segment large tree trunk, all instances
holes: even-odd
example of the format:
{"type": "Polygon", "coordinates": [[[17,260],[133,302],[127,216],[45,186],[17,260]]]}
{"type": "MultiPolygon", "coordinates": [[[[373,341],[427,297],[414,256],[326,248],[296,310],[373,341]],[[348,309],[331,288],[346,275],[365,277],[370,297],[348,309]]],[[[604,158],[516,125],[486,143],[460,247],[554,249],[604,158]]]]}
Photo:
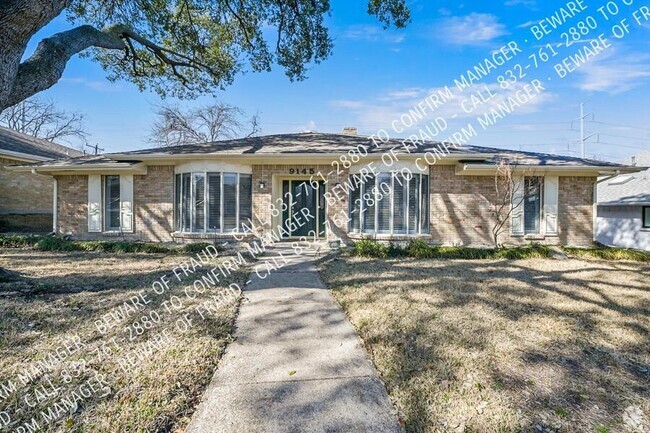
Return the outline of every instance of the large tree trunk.
{"type": "Polygon", "coordinates": [[[8,106],[4,103],[11,93],[19,69],[20,61],[25,51],[28,42],[35,33],[61,13],[67,5],[67,0],[51,0],[47,1],[33,0],[1,0],[0,5],[0,112],[8,106]]]}
{"type": "Polygon", "coordinates": [[[39,30],[61,13],[68,6],[69,0],[3,0],[0,4],[0,112],[53,85],[61,78],[67,63],[72,56],[90,47],[96,47],[112,49],[125,49],[126,45],[121,37],[124,31],[129,31],[123,26],[115,26],[102,30],[86,25],[56,34],[41,41],[32,56],[23,62],[20,62],[30,38],[39,30]]]}

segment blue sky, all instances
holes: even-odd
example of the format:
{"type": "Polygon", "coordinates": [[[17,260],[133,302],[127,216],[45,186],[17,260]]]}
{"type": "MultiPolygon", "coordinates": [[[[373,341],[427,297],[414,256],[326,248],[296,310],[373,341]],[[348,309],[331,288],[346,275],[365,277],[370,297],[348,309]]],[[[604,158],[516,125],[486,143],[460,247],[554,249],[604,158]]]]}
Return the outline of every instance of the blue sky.
{"type": "MultiPolygon", "coordinates": [[[[240,74],[232,86],[195,100],[180,102],[189,106],[208,103],[214,97],[240,107],[250,114],[259,113],[263,134],[305,131],[340,132],[344,126],[356,126],[362,134],[372,134],[381,128],[388,128],[392,119],[407,111],[434,89],[452,86],[456,78],[509,41],[516,41],[525,52],[507,66],[520,62],[529,63],[527,56],[547,43],[559,44],[562,40],[560,33],[591,15],[599,26],[570,48],[558,47],[558,56],[545,65],[529,72],[522,82],[538,78],[544,82],[544,94],[498,124],[474,137],[472,144],[576,155],[579,150],[577,124],[580,102],[587,101],[586,109],[597,122],[587,122],[587,134],[595,134],[587,145],[587,156],[615,161],[650,149],[650,106],[648,102],[650,77],[650,24],[634,22],[632,12],[642,5],[622,6],[619,15],[607,21],[596,11],[605,1],[583,0],[588,9],[538,43],[528,28],[556,11],[564,3],[529,0],[457,1],[411,0],[412,22],[406,29],[384,31],[376,20],[366,14],[364,2],[333,0],[328,24],[335,44],[332,56],[322,64],[313,66],[306,81],[291,83],[278,66],[270,73],[240,74]],[[562,80],[554,75],[552,66],[602,33],[606,33],[612,46],[562,80]],[[629,34],[619,40],[611,36],[613,22],[626,17],[630,25],[629,34]]],[[[150,147],[146,142],[156,105],[162,102],[155,93],[140,93],[135,86],[127,82],[112,83],[105,79],[105,72],[89,59],[76,57],[71,60],[60,83],[42,94],[67,110],[85,113],[91,144],[97,143],[108,152],[150,147]]],[[[71,26],[62,17],[45,28],[32,40],[31,50],[40,38],[71,26]]],[[[494,88],[499,71],[482,81],[494,88]]],[[[463,125],[468,119],[460,118],[457,125],[463,125]]]]}

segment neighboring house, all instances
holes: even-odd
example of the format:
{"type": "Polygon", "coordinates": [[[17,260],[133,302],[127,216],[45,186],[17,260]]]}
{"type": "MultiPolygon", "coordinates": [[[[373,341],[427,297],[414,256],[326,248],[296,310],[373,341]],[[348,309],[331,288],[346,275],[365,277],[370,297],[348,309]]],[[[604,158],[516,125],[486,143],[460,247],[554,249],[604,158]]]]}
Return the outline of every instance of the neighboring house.
{"type": "MultiPolygon", "coordinates": [[[[598,183],[597,237],[597,241],[606,245],[650,251],[650,168],[640,172],[604,178],[598,183]]],[[[632,160],[632,164],[639,167],[650,167],[650,152],[636,156],[632,160]]]]}
{"type": "Polygon", "coordinates": [[[83,154],[73,149],[11,130],[0,126],[0,231],[51,231],[53,226],[53,177],[34,174],[27,172],[8,172],[4,166],[80,156],[83,154]]]}
{"type": "Polygon", "coordinates": [[[415,144],[394,140],[376,146],[369,138],[351,134],[349,128],[346,134],[303,133],[255,137],[204,144],[152,149],[39,163],[12,169],[54,176],[57,190],[57,232],[80,238],[106,238],[120,236],[131,239],[184,242],[199,239],[241,239],[248,235],[263,237],[273,234],[282,239],[339,239],[345,242],[366,237],[390,240],[425,239],[433,243],[463,245],[492,245],[493,207],[498,198],[494,187],[496,166],[503,157],[516,164],[517,183],[526,186],[525,203],[515,209],[502,242],[512,244],[535,242],[554,244],[591,245],[594,238],[594,190],[598,176],[636,170],[623,165],[550,155],[471,146],[448,147],[450,154],[442,156],[446,145],[431,142],[415,144]]]}

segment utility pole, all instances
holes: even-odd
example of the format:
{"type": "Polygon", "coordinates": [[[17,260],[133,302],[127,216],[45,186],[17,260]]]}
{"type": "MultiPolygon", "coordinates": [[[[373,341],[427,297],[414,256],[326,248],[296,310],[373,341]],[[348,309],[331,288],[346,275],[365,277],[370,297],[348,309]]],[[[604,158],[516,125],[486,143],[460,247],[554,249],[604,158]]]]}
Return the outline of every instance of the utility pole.
{"type": "Polygon", "coordinates": [[[85,146],[89,147],[94,150],[94,155],[98,155],[100,150],[101,151],[103,152],[106,149],[102,148],[100,148],[98,144],[94,145],[85,144],[85,146]]]}
{"type": "Polygon", "coordinates": [[[592,134],[588,136],[585,136],[585,119],[590,116],[594,117],[592,113],[585,114],[585,102],[580,102],[580,116],[578,120],[580,121],[580,136],[581,154],[581,158],[586,158],[586,142],[592,137],[597,134],[592,134]]]}

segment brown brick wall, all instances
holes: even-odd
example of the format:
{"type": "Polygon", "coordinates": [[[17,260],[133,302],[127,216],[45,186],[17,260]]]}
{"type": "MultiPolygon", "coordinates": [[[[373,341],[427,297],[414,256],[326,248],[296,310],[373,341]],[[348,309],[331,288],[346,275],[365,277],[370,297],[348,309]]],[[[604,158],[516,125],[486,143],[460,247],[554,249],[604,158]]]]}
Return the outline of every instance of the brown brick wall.
{"type": "MultiPolygon", "coordinates": [[[[491,232],[494,225],[494,217],[491,213],[496,196],[493,177],[489,176],[456,176],[454,166],[433,165],[430,169],[430,233],[435,242],[446,244],[475,245],[493,245],[491,232]]],[[[511,237],[508,221],[499,239],[501,243],[518,245],[533,241],[548,244],[561,244],[587,246],[593,244],[593,189],[596,177],[559,177],[558,212],[558,236],[548,236],[543,239],[532,239],[521,236],[511,237]]]]}
{"type": "MultiPolygon", "coordinates": [[[[173,224],[173,166],[149,166],[147,175],[134,175],[134,233],[125,234],[121,237],[129,239],[137,239],[156,242],[165,242],[172,241],[171,235],[173,224]]],[[[57,176],[58,186],[59,234],[70,234],[79,239],[116,239],[116,234],[88,233],[87,211],[88,189],[88,177],[84,175],[78,176],[57,176]]]]}
{"type": "Polygon", "coordinates": [[[72,235],[85,238],[88,234],[87,211],[88,213],[88,177],[84,175],[69,175],[65,176],[56,176],[57,184],[58,233],[68,235],[72,235]]]}
{"type": "Polygon", "coordinates": [[[149,166],[146,175],[134,175],[134,198],[135,232],[137,237],[141,239],[158,242],[167,242],[172,241],[171,234],[173,230],[174,171],[174,166],[149,166]]]}
{"type": "Polygon", "coordinates": [[[0,158],[0,231],[12,231],[16,230],[27,231],[43,231],[51,230],[52,224],[53,182],[52,177],[20,172],[11,172],[5,169],[5,165],[21,164],[25,162],[7,158],[0,158]]]}
{"type": "MultiPolygon", "coordinates": [[[[430,170],[430,234],[432,241],[445,244],[480,245],[492,245],[491,229],[493,225],[492,204],[495,199],[493,178],[489,176],[455,176],[453,166],[433,165],[430,170]]],[[[173,166],[149,166],[147,175],[134,176],[134,196],[135,234],[126,237],[154,241],[172,241],[173,223],[173,166]]],[[[253,165],[253,214],[256,226],[268,232],[272,226],[271,212],[273,179],[274,174],[290,177],[290,168],[324,173],[327,180],[327,191],[335,198],[328,205],[329,236],[347,241],[348,215],[348,198],[344,193],[336,197],[331,190],[337,182],[344,183],[347,178],[347,171],[337,176],[330,165],[253,165]],[[263,190],[259,186],[262,179],[266,183],[263,190]]],[[[559,208],[559,236],[534,241],[586,246],[592,243],[593,192],[595,177],[560,177],[559,208]]],[[[87,234],[87,176],[59,176],[59,232],[80,237],[104,237],[103,234],[87,234]]],[[[508,226],[500,238],[501,243],[520,244],[533,241],[524,237],[510,237],[508,226]]],[[[314,175],[314,180],[321,177],[314,175]]],[[[301,177],[309,178],[309,174],[301,177]]]]}
{"type": "Polygon", "coordinates": [[[559,237],[561,244],[565,245],[584,246],[589,246],[593,244],[593,219],[594,213],[593,202],[594,190],[597,179],[596,177],[560,177],[559,182],[559,198],[558,209],[559,237]]]}

